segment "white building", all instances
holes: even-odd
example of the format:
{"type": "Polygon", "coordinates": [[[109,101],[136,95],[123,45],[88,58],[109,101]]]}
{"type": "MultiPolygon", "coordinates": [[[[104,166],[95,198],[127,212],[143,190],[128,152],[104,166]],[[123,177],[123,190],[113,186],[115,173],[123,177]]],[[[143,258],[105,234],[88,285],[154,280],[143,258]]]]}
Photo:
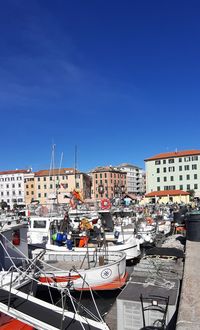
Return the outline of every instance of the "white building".
{"type": "Polygon", "coordinates": [[[23,170],[16,170],[4,171],[0,172],[0,201],[2,202],[6,202],[10,207],[12,209],[14,204],[22,205],[25,203],[24,184],[24,183],[26,176],[30,174],[31,170],[25,170],[21,169],[23,170]]]}
{"type": "Polygon", "coordinates": [[[188,150],[184,151],[180,151],[158,154],[152,157],[145,159],[146,165],[146,188],[147,194],[154,191],[173,190],[178,190],[189,191],[194,190],[196,196],[200,197],[200,150],[188,150]]]}
{"type": "Polygon", "coordinates": [[[126,178],[127,182],[127,193],[142,194],[145,192],[145,182],[144,184],[145,179],[144,170],[143,170],[137,166],[125,163],[121,164],[116,167],[121,170],[126,172],[127,174],[126,178]]]}

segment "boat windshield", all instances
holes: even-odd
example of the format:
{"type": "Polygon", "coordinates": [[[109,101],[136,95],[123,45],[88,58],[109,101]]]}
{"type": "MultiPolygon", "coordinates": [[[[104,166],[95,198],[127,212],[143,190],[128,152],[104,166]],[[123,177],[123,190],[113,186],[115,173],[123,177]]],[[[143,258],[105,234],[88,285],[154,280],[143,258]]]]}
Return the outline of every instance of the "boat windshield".
{"type": "Polygon", "coordinates": [[[34,220],[33,224],[33,228],[46,228],[46,220],[34,220]]]}

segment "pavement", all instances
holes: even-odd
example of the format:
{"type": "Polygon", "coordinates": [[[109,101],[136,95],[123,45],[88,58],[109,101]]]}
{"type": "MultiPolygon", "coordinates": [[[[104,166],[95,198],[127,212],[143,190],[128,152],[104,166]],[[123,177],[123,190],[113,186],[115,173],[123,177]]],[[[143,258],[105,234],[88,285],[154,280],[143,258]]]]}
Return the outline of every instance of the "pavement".
{"type": "Polygon", "coordinates": [[[200,330],[200,242],[191,241],[187,240],[186,243],[186,254],[183,280],[180,299],[180,303],[178,312],[178,316],[176,326],[176,330],[200,330]]]}

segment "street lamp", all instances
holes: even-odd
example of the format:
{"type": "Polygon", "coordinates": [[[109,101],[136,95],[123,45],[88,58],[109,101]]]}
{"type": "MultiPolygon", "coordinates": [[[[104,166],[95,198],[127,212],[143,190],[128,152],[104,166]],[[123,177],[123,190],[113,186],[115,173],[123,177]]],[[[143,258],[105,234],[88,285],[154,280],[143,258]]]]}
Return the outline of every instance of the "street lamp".
{"type": "Polygon", "coordinates": [[[98,191],[101,196],[102,199],[104,192],[104,187],[101,183],[98,187],[98,191]]]}

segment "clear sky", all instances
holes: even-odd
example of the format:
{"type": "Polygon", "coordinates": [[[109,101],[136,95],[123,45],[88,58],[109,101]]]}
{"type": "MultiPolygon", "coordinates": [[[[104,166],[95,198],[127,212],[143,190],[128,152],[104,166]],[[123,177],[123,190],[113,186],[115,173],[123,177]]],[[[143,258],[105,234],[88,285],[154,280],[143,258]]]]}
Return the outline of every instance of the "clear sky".
{"type": "Polygon", "coordinates": [[[77,144],[77,163],[80,170],[87,171],[97,166],[114,165],[127,162],[144,168],[144,159],[158,153],[179,150],[200,149],[200,0],[186,0],[60,0],[7,0],[0,2],[0,102],[1,115],[0,134],[1,147],[0,170],[31,167],[34,171],[49,168],[51,160],[51,145],[56,144],[55,163],[59,167],[61,153],[64,152],[62,167],[74,167],[74,151],[77,144]]]}

